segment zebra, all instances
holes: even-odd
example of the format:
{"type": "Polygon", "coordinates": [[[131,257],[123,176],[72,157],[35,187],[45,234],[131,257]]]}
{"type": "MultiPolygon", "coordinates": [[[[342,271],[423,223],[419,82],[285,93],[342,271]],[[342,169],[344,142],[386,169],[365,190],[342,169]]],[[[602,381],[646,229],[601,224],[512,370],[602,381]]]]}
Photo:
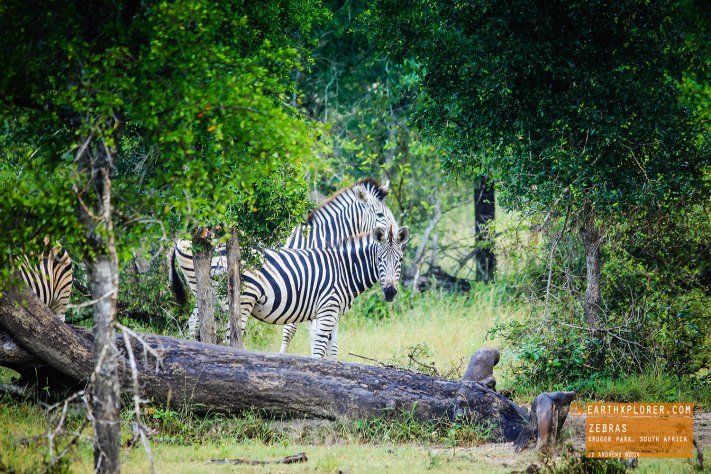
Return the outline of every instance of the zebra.
{"type": "Polygon", "coordinates": [[[312,330],[311,352],[313,357],[322,358],[331,350],[332,334],[340,316],[348,310],[357,296],[380,282],[384,299],[389,302],[395,298],[400,276],[404,245],[409,240],[409,230],[407,226],[399,228],[391,225],[387,228],[379,226],[372,231],[364,233],[344,241],[337,247],[297,249],[266,250],[264,264],[258,271],[246,271],[242,278],[244,284],[240,304],[242,331],[250,314],[261,321],[273,324],[291,324],[312,320],[315,326],[312,330]]]}
{"type": "MultiPolygon", "coordinates": [[[[391,224],[397,226],[394,216],[384,201],[389,192],[389,181],[382,184],[372,178],[367,178],[337,192],[308,215],[304,223],[294,229],[285,243],[284,248],[312,248],[325,247],[361,233],[371,231],[378,225],[388,228],[391,224]]],[[[170,279],[172,287],[177,299],[181,302],[186,301],[186,295],[176,271],[176,263],[184,275],[192,293],[196,294],[195,274],[190,240],[179,240],[169,253],[171,274],[170,279]]],[[[226,254],[225,245],[220,245],[216,250],[216,254],[211,263],[211,275],[215,276],[226,273],[226,254]]],[[[296,324],[287,324],[284,328],[280,352],[285,352],[296,330],[296,324]]],[[[194,308],[188,322],[188,337],[196,338],[199,323],[197,316],[197,308],[194,308]]],[[[227,311],[227,302],[222,298],[217,298],[218,304],[223,311],[227,311]]],[[[337,329],[332,335],[337,339],[337,329]]]]}
{"type": "MultiPolygon", "coordinates": [[[[58,245],[42,253],[38,261],[32,260],[25,254],[19,260],[19,269],[22,278],[27,285],[39,298],[60,320],[65,321],[65,317],[73,282],[72,261],[66,250],[58,245]]],[[[49,238],[45,238],[45,243],[49,242],[49,238]]]]}
{"type": "MultiPolygon", "coordinates": [[[[389,181],[381,185],[371,177],[360,181],[350,188],[345,188],[335,194],[309,215],[303,225],[296,227],[287,241],[285,248],[300,249],[328,247],[365,232],[369,232],[380,226],[386,228],[398,226],[392,212],[384,202],[389,192],[389,181]]],[[[280,353],[285,353],[297,329],[297,323],[284,324],[280,353]]],[[[335,358],[338,353],[338,321],[336,321],[334,329],[331,334],[331,356],[335,358]]],[[[311,321],[307,321],[312,341],[314,336],[311,321]]]]}

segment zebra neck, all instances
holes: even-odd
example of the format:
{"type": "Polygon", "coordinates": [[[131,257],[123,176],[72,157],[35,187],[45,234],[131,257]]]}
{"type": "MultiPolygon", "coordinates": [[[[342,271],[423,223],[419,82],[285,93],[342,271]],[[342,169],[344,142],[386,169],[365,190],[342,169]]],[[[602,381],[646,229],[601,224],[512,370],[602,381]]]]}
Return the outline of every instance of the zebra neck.
{"type": "Polygon", "coordinates": [[[305,243],[304,247],[310,248],[323,246],[336,245],[354,236],[362,226],[361,222],[362,220],[361,209],[354,209],[352,205],[341,196],[340,199],[326,205],[326,207],[318,209],[307,223],[301,226],[301,233],[305,243]]]}
{"type": "Polygon", "coordinates": [[[370,236],[367,236],[351,241],[346,251],[347,255],[345,260],[346,266],[345,270],[346,282],[350,294],[354,298],[372,287],[378,281],[377,262],[377,250],[373,240],[370,236]]]}

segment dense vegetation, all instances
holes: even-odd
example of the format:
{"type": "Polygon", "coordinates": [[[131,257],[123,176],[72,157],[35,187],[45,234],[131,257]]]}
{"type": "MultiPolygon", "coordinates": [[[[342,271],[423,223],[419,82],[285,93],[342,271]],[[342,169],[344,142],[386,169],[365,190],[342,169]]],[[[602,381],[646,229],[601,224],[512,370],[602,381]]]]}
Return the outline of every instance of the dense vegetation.
{"type": "MultiPolygon", "coordinates": [[[[46,4],[6,0],[0,8],[0,27],[6,36],[0,48],[0,196],[0,292],[11,279],[17,256],[42,251],[45,234],[67,247],[75,262],[75,304],[115,291],[108,307],[71,309],[68,320],[89,326],[112,328],[113,321],[149,332],[183,335],[189,310],[175,304],[168,288],[165,254],[176,238],[189,238],[209,255],[214,245],[238,234],[242,247],[278,246],[319,200],[365,176],[391,182],[388,203],[399,223],[413,230],[403,269],[405,289],[391,305],[374,293],[361,297],[343,323],[343,360],[389,364],[457,379],[465,358],[484,343],[503,349],[502,387],[523,404],[543,390],[576,389],[583,397],[617,400],[692,401],[711,406],[711,193],[709,145],[711,41],[708,8],[701,2],[578,2],[381,0],[256,2],[62,1],[46,4]],[[460,294],[416,291],[417,277],[437,270],[474,283],[471,292],[460,294]],[[486,187],[497,200],[497,218],[481,226],[478,194],[486,187]],[[482,278],[481,250],[494,251],[496,266],[482,278]]],[[[218,444],[225,430],[252,433],[244,438],[275,446],[295,442],[252,413],[235,425],[167,411],[150,411],[149,420],[167,444],[190,444],[206,436],[218,444]]],[[[369,419],[326,436],[364,443],[409,442],[454,446],[486,440],[485,429],[470,433],[460,426],[421,426],[406,419],[395,426],[369,419]]],[[[252,322],[247,348],[276,350],[279,329],[252,322]]],[[[15,417],[39,417],[32,406],[15,409],[3,398],[0,404],[15,417]]],[[[306,354],[305,335],[299,334],[294,350],[306,354]]],[[[13,459],[0,456],[0,470],[12,467],[13,459]]]]}

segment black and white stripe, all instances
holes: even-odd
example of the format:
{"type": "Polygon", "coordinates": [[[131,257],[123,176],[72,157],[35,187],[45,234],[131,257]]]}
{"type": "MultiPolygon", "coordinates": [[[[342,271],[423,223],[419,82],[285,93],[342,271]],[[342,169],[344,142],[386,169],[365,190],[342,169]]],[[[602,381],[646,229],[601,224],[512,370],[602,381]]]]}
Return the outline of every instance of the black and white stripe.
{"type": "Polygon", "coordinates": [[[38,259],[31,259],[25,254],[19,261],[19,267],[22,278],[27,285],[52,312],[64,322],[73,282],[72,263],[68,253],[59,246],[55,246],[51,249],[42,253],[38,259]]]}
{"type": "Polygon", "coordinates": [[[347,240],[337,247],[305,249],[285,249],[265,252],[265,263],[259,270],[246,272],[243,276],[243,287],[241,303],[241,314],[243,327],[249,314],[262,321],[273,324],[291,324],[314,320],[315,327],[312,331],[312,356],[322,358],[329,352],[333,340],[331,336],[340,316],[349,309],[356,297],[380,281],[385,300],[391,301],[397,293],[396,287],[400,277],[403,248],[409,237],[408,227],[398,228],[392,225],[387,228],[377,227],[372,231],[347,240]]]}
{"type": "MultiPolygon", "coordinates": [[[[358,182],[352,186],[339,191],[322,204],[307,217],[305,223],[296,227],[285,244],[285,248],[324,248],[359,234],[371,231],[378,225],[387,228],[391,225],[397,226],[392,213],[384,202],[389,190],[388,182],[382,185],[373,179],[366,179],[358,182]]],[[[175,271],[175,262],[179,266],[187,281],[191,291],[196,294],[195,274],[190,241],[180,240],[171,251],[171,283],[179,299],[182,291],[175,271]]],[[[211,275],[216,276],[224,273],[226,268],[225,246],[219,246],[211,264],[211,275]]],[[[285,325],[280,352],[285,352],[296,330],[296,324],[285,325]]],[[[196,338],[199,323],[197,316],[197,308],[194,308],[188,323],[188,337],[196,338]]],[[[217,303],[224,311],[227,307],[226,302],[220,298],[216,298],[217,303]]],[[[333,332],[335,357],[337,351],[337,330],[333,332]]]]}
{"type": "MultiPolygon", "coordinates": [[[[287,248],[326,248],[365,232],[369,232],[380,226],[384,228],[397,227],[393,214],[384,202],[389,190],[389,182],[381,185],[373,179],[358,181],[354,186],[339,191],[308,216],[306,223],[295,228],[285,246],[287,248]]],[[[297,323],[289,323],[284,326],[280,352],[285,354],[297,328],[297,323]]],[[[338,351],[338,320],[331,334],[330,355],[336,358],[338,351]]],[[[309,321],[309,329],[313,340],[313,332],[309,321]]]]}

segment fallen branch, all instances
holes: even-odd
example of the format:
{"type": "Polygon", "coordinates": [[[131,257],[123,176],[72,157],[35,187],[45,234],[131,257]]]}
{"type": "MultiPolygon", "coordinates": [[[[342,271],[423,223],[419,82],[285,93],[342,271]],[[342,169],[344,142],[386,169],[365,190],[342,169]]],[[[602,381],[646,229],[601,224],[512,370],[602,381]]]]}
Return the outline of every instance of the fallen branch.
{"type": "Polygon", "coordinates": [[[281,459],[265,461],[259,460],[237,459],[211,459],[210,463],[221,464],[238,465],[242,464],[251,465],[284,464],[289,464],[302,463],[308,460],[305,453],[301,452],[281,459]]]}

